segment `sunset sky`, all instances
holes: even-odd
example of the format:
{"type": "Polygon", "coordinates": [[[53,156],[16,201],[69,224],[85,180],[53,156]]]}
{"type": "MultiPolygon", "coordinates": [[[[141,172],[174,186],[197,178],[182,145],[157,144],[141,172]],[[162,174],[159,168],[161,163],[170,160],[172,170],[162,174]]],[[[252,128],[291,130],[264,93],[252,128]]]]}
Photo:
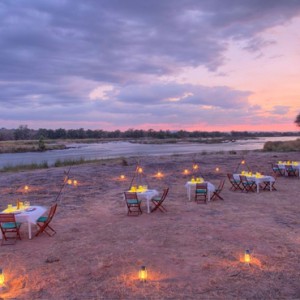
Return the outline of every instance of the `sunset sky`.
{"type": "Polygon", "coordinates": [[[74,128],[113,130],[142,129],[221,131],[239,130],[258,131],[295,131],[300,129],[293,123],[300,109],[300,0],[93,0],[5,0],[0,1],[0,127],[15,128],[22,124],[32,128],[74,128]]]}

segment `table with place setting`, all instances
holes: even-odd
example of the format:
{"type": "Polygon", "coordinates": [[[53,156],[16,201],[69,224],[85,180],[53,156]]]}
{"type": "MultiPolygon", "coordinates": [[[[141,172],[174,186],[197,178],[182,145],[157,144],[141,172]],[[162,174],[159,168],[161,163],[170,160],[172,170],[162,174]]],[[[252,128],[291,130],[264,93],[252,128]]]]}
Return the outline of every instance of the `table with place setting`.
{"type": "Polygon", "coordinates": [[[278,161],[278,166],[281,170],[285,172],[285,175],[287,175],[286,172],[286,167],[291,167],[296,170],[298,171],[298,175],[300,178],[300,162],[298,161],[278,161]]]}
{"type": "Polygon", "coordinates": [[[260,184],[268,182],[270,183],[269,186],[271,192],[272,190],[272,185],[275,181],[275,179],[273,176],[265,175],[262,174],[258,172],[253,173],[253,172],[242,171],[240,174],[233,174],[234,179],[238,181],[240,180],[240,175],[245,176],[246,176],[249,181],[254,181],[256,185],[257,189],[257,193],[259,193],[260,185],[260,184]]]}
{"type": "Polygon", "coordinates": [[[148,189],[148,186],[144,185],[142,186],[132,186],[129,191],[130,192],[136,192],[139,199],[140,200],[146,200],[147,209],[147,213],[149,213],[151,212],[150,207],[150,203],[153,198],[159,195],[159,193],[157,190],[153,189],[148,189]]]}
{"type": "Polygon", "coordinates": [[[207,197],[207,201],[210,201],[211,196],[216,189],[214,185],[211,183],[207,181],[206,181],[202,178],[193,178],[185,184],[185,186],[187,190],[187,196],[189,201],[191,201],[191,195],[193,190],[194,193],[196,186],[196,184],[199,183],[207,183],[207,191],[208,189],[207,197]]]}
{"type": "MultiPolygon", "coordinates": [[[[28,236],[30,240],[32,237],[32,229],[31,231],[32,224],[36,224],[37,219],[43,215],[47,210],[47,208],[42,206],[31,205],[28,203],[24,202],[17,202],[19,203],[15,206],[11,205],[13,204],[8,204],[7,208],[2,211],[1,213],[13,213],[15,216],[16,222],[23,223],[27,223],[28,229],[28,236]]],[[[0,239],[2,239],[2,233],[0,230],[0,239]]]]}

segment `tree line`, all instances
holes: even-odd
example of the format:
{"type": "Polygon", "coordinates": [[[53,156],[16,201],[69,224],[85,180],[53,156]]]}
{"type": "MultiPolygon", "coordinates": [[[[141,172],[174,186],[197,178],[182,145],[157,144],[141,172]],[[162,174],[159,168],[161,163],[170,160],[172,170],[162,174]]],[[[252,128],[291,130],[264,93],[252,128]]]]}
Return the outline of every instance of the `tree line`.
{"type": "MultiPolygon", "coordinates": [[[[49,129],[41,128],[36,130],[28,128],[28,125],[21,125],[15,129],[0,128],[0,141],[17,140],[38,140],[42,138],[45,139],[135,139],[142,138],[165,139],[203,138],[217,138],[230,139],[247,138],[267,136],[267,137],[276,136],[298,136],[300,132],[262,132],[236,131],[226,132],[214,131],[210,132],[206,131],[192,131],[180,130],[176,131],[164,130],[160,130],[156,131],[152,129],[147,130],[135,129],[129,129],[125,131],[116,130],[110,131],[85,129],[81,128],[77,129],[65,129],[61,128],[55,129],[49,129]]],[[[300,114],[299,117],[299,122],[300,120],[300,114]]]]}

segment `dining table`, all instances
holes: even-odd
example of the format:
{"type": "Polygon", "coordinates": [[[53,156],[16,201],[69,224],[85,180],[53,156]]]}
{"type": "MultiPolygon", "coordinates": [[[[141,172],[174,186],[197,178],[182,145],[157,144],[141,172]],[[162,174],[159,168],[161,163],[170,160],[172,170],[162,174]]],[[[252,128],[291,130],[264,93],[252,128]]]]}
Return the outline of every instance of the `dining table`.
{"type": "Polygon", "coordinates": [[[136,192],[137,194],[138,199],[142,201],[145,200],[146,200],[147,209],[147,213],[151,213],[150,206],[151,200],[155,197],[159,195],[159,192],[155,189],[141,188],[137,188],[139,189],[130,189],[129,192],[136,192]]]}
{"type": "Polygon", "coordinates": [[[240,180],[240,176],[246,176],[249,181],[254,181],[256,185],[256,190],[258,194],[260,189],[260,184],[267,182],[271,183],[269,185],[270,191],[272,191],[272,186],[275,181],[275,179],[273,176],[265,175],[254,173],[242,173],[240,174],[233,174],[234,179],[238,181],[240,180]]]}
{"type": "Polygon", "coordinates": [[[216,190],[215,186],[211,183],[207,181],[203,181],[199,182],[192,180],[187,182],[186,182],[185,186],[187,190],[187,196],[189,201],[191,201],[191,195],[195,190],[197,182],[198,183],[207,183],[207,191],[208,189],[207,196],[207,201],[210,201],[211,196],[214,191],[216,190]]]}
{"type": "MultiPolygon", "coordinates": [[[[12,206],[7,208],[2,211],[2,213],[13,213],[15,216],[16,222],[23,223],[27,223],[28,229],[28,235],[29,239],[32,239],[32,225],[36,225],[37,223],[37,219],[43,215],[47,210],[47,208],[43,206],[38,206],[32,205],[34,206],[23,207],[17,208],[17,206],[12,206]]],[[[2,233],[0,230],[0,239],[2,239],[2,233]]]]}
{"type": "Polygon", "coordinates": [[[294,169],[298,171],[298,175],[300,178],[300,162],[298,161],[280,161],[278,162],[278,166],[283,172],[284,170],[284,172],[287,177],[287,172],[285,171],[287,166],[292,166],[293,168],[294,169]]]}

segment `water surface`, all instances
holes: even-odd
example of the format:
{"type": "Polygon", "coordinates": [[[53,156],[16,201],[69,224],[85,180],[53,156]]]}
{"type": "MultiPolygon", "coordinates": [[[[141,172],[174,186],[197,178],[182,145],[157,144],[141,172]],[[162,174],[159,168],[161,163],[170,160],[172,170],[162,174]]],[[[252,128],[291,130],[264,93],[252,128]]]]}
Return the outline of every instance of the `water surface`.
{"type": "Polygon", "coordinates": [[[120,142],[114,142],[91,144],[71,144],[70,148],[61,150],[54,150],[42,152],[15,153],[7,154],[0,154],[0,167],[7,166],[24,165],[26,164],[47,162],[49,166],[53,165],[58,160],[78,160],[83,157],[86,160],[122,157],[142,156],[146,155],[150,156],[180,154],[191,154],[205,152],[212,152],[238,150],[261,150],[266,141],[280,141],[295,140],[300,137],[262,137],[257,139],[242,140],[238,140],[235,142],[211,144],[189,143],[165,144],[140,144],[118,141],[120,142]]]}

